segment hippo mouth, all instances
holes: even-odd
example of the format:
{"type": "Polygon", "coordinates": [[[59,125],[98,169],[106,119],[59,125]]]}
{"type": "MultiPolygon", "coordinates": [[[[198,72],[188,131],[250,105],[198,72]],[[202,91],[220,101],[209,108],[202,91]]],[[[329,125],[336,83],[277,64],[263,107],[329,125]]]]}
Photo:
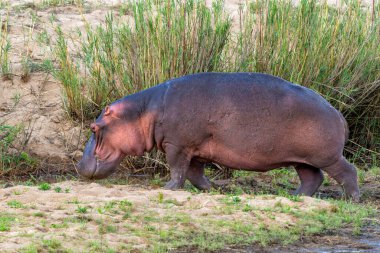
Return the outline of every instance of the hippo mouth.
{"type": "Polygon", "coordinates": [[[88,159],[83,160],[83,159],[77,164],[78,172],[80,175],[86,178],[91,180],[98,179],[103,179],[107,177],[115,171],[120,161],[118,158],[116,161],[106,162],[94,157],[95,163],[91,162],[88,163],[88,159]],[[91,167],[88,165],[93,165],[91,167]],[[96,165],[94,167],[93,164],[94,164],[96,165]]]}
{"type": "Polygon", "coordinates": [[[95,152],[96,143],[95,138],[93,134],[86,145],[81,161],[77,165],[78,173],[82,176],[88,179],[102,179],[107,177],[115,171],[120,162],[121,162],[122,158],[118,156],[113,160],[111,156],[106,160],[102,160],[96,157],[95,152]]]}

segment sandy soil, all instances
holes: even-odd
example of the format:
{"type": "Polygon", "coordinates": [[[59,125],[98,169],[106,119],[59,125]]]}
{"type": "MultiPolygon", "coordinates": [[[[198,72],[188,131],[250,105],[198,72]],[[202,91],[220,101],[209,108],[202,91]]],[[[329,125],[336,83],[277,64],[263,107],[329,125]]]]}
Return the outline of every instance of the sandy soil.
{"type": "Polygon", "coordinates": [[[120,185],[101,185],[94,183],[71,181],[65,182],[53,184],[50,190],[42,191],[36,186],[18,186],[0,189],[0,212],[3,218],[6,215],[13,217],[9,231],[0,232],[0,244],[1,252],[15,252],[30,245],[40,245],[45,240],[59,240],[65,249],[75,249],[75,252],[89,249],[89,243],[94,241],[104,243],[110,248],[122,250],[120,247],[131,249],[140,249],[147,248],[153,242],[147,234],[136,234],[136,229],[148,225],[144,221],[157,221],[149,224],[159,231],[173,225],[180,232],[182,226],[194,226],[194,230],[212,221],[222,220],[226,222],[247,222],[258,225],[265,226],[277,225],[285,228],[298,220],[289,213],[276,213],[274,218],[267,212],[280,204],[304,212],[308,212],[315,209],[332,209],[332,205],[322,200],[306,197],[302,201],[294,202],[284,197],[272,196],[261,196],[255,197],[248,195],[239,196],[241,203],[263,211],[262,216],[240,211],[226,212],[225,195],[195,194],[184,191],[169,191],[161,189],[146,189],[139,187],[120,185]],[[126,219],[123,215],[127,210],[121,208],[120,204],[127,201],[131,206],[130,213],[126,219]],[[169,218],[180,217],[188,217],[183,221],[171,223],[169,218]],[[114,226],[110,231],[101,232],[103,224],[114,226]],[[78,212],[79,207],[85,207],[87,211],[82,213],[78,212]],[[57,187],[61,187],[61,193],[54,192],[57,187]]]}

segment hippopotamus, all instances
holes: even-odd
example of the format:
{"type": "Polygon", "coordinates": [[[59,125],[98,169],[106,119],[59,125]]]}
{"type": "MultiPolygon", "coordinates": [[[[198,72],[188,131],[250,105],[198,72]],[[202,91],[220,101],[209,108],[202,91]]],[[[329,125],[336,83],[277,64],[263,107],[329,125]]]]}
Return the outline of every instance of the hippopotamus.
{"type": "Polygon", "coordinates": [[[86,178],[95,179],[105,178],[112,173],[125,156],[141,156],[155,148],[165,153],[170,170],[171,179],[164,188],[173,190],[182,188],[187,178],[195,187],[204,190],[210,189],[211,183],[204,173],[204,165],[211,162],[231,168],[262,172],[286,166],[294,166],[300,180],[300,187],[294,192],[301,195],[312,196],[323,182],[323,170],[343,187],[345,195],[354,200],[359,200],[359,193],[356,168],[343,157],[343,150],[348,137],[347,123],[342,115],[321,96],[310,89],[268,74],[254,73],[199,73],[176,78],[134,94],[122,98],[105,107],[95,122],[90,125],[92,134],[85,147],[83,157],[78,164],[78,172],[86,178]]]}

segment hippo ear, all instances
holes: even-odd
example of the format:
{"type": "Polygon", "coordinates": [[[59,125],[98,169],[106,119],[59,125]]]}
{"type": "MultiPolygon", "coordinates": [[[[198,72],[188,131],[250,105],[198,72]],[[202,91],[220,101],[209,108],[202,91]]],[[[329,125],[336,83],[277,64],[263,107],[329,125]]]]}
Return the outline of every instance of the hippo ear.
{"type": "Polygon", "coordinates": [[[106,116],[110,115],[111,111],[111,110],[109,106],[106,106],[104,111],[104,115],[106,116]]]}

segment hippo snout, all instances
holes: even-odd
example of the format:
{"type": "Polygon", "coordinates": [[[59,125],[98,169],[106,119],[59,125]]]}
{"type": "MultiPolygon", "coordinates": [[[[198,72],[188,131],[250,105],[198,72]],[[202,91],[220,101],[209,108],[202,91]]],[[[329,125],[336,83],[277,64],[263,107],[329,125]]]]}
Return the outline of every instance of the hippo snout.
{"type": "Polygon", "coordinates": [[[84,154],[80,162],[76,164],[77,171],[80,175],[88,179],[103,179],[107,177],[114,172],[120,162],[120,160],[119,159],[115,160],[107,161],[98,160],[92,153],[85,150],[84,154]]]}
{"type": "Polygon", "coordinates": [[[96,165],[95,163],[95,168],[92,169],[86,168],[84,163],[82,159],[81,161],[76,164],[77,172],[82,176],[88,179],[92,179],[93,176],[95,171],[96,171],[96,165]]]}
{"type": "Polygon", "coordinates": [[[83,156],[80,162],[76,164],[77,171],[80,175],[84,177],[89,179],[93,178],[93,177],[96,172],[98,165],[98,163],[96,157],[94,153],[96,144],[95,139],[93,133],[92,135],[87,143],[83,153],[83,156]]]}

